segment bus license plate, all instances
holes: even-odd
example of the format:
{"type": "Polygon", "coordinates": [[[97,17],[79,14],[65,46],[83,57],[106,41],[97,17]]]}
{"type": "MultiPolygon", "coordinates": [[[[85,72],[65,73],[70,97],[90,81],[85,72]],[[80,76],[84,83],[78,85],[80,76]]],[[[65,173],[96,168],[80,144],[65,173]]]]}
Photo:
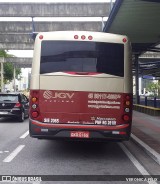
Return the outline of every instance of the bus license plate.
{"type": "Polygon", "coordinates": [[[75,138],[89,138],[89,132],[87,131],[71,131],[70,133],[70,137],[75,138]]]}

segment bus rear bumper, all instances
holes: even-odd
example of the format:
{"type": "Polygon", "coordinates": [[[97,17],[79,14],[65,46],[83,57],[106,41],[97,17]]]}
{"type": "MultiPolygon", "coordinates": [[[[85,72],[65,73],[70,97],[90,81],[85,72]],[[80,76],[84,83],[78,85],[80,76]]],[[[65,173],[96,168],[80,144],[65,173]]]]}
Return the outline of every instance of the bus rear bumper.
{"type": "Polygon", "coordinates": [[[125,141],[129,140],[130,137],[131,127],[129,124],[122,125],[117,127],[116,129],[111,127],[104,129],[104,127],[103,126],[100,130],[99,126],[89,126],[79,126],[71,125],[67,127],[66,125],[66,127],[62,125],[56,126],[50,126],[46,127],[43,123],[32,121],[30,118],[29,128],[29,132],[31,137],[41,139],[56,139],[71,140],[75,140],[94,141],[107,141],[111,140],[116,141],[125,141]]]}

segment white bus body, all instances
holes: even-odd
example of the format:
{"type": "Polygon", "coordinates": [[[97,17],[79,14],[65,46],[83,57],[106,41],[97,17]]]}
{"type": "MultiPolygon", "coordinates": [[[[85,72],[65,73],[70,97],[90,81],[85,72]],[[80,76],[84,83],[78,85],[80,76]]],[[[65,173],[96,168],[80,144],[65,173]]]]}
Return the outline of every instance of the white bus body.
{"type": "Polygon", "coordinates": [[[106,33],[96,32],[70,31],[58,31],[56,32],[43,32],[38,34],[35,41],[30,88],[30,123],[29,128],[31,137],[40,138],[50,138],[56,139],[60,138],[69,139],[98,140],[128,140],[130,136],[132,119],[132,72],[131,68],[132,64],[131,57],[131,49],[129,40],[126,36],[106,33]]]}

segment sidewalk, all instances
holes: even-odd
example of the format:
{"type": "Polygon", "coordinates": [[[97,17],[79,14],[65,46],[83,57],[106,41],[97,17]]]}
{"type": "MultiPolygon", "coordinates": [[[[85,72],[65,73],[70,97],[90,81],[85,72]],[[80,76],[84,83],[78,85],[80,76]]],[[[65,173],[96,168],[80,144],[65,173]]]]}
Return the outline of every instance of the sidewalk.
{"type": "Polygon", "coordinates": [[[142,113],[135,111],[133,111],[133,115],[132,130],[132,134],[134,135],[150,147],[158,153],[160,154],[160,116],[152,116],[142,113]]]}

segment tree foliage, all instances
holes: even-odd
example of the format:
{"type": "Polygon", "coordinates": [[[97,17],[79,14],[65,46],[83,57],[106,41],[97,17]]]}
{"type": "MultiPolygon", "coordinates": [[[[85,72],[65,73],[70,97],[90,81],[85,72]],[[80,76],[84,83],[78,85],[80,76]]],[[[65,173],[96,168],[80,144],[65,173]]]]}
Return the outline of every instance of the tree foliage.
{"type": "Polygon", "coordinates": [[[160,91],[160,81],[156,82],[158,83],[151,82],[149,83],[146,89],[150,92],[152,92],[155,96],[157,93],[159,97],[160,91]]]}
{"type": "MultiPolygon", "coordinates": [[[[14,68],[13,63],[5,62],[4,65],[4,83],[11,82],[9,81],[13,80],[14,76],[14,68]]],[[[4,57],[5,58],[10,57],[14,57],[13,55],[6,53],[8,52],[4,50],[0,50],[0,57],[4,57]]],[[[21,74],[21,70],[20,68],[16,68],[16,78],[18,78],[18,74],[19,75],[21,74]]]]}

